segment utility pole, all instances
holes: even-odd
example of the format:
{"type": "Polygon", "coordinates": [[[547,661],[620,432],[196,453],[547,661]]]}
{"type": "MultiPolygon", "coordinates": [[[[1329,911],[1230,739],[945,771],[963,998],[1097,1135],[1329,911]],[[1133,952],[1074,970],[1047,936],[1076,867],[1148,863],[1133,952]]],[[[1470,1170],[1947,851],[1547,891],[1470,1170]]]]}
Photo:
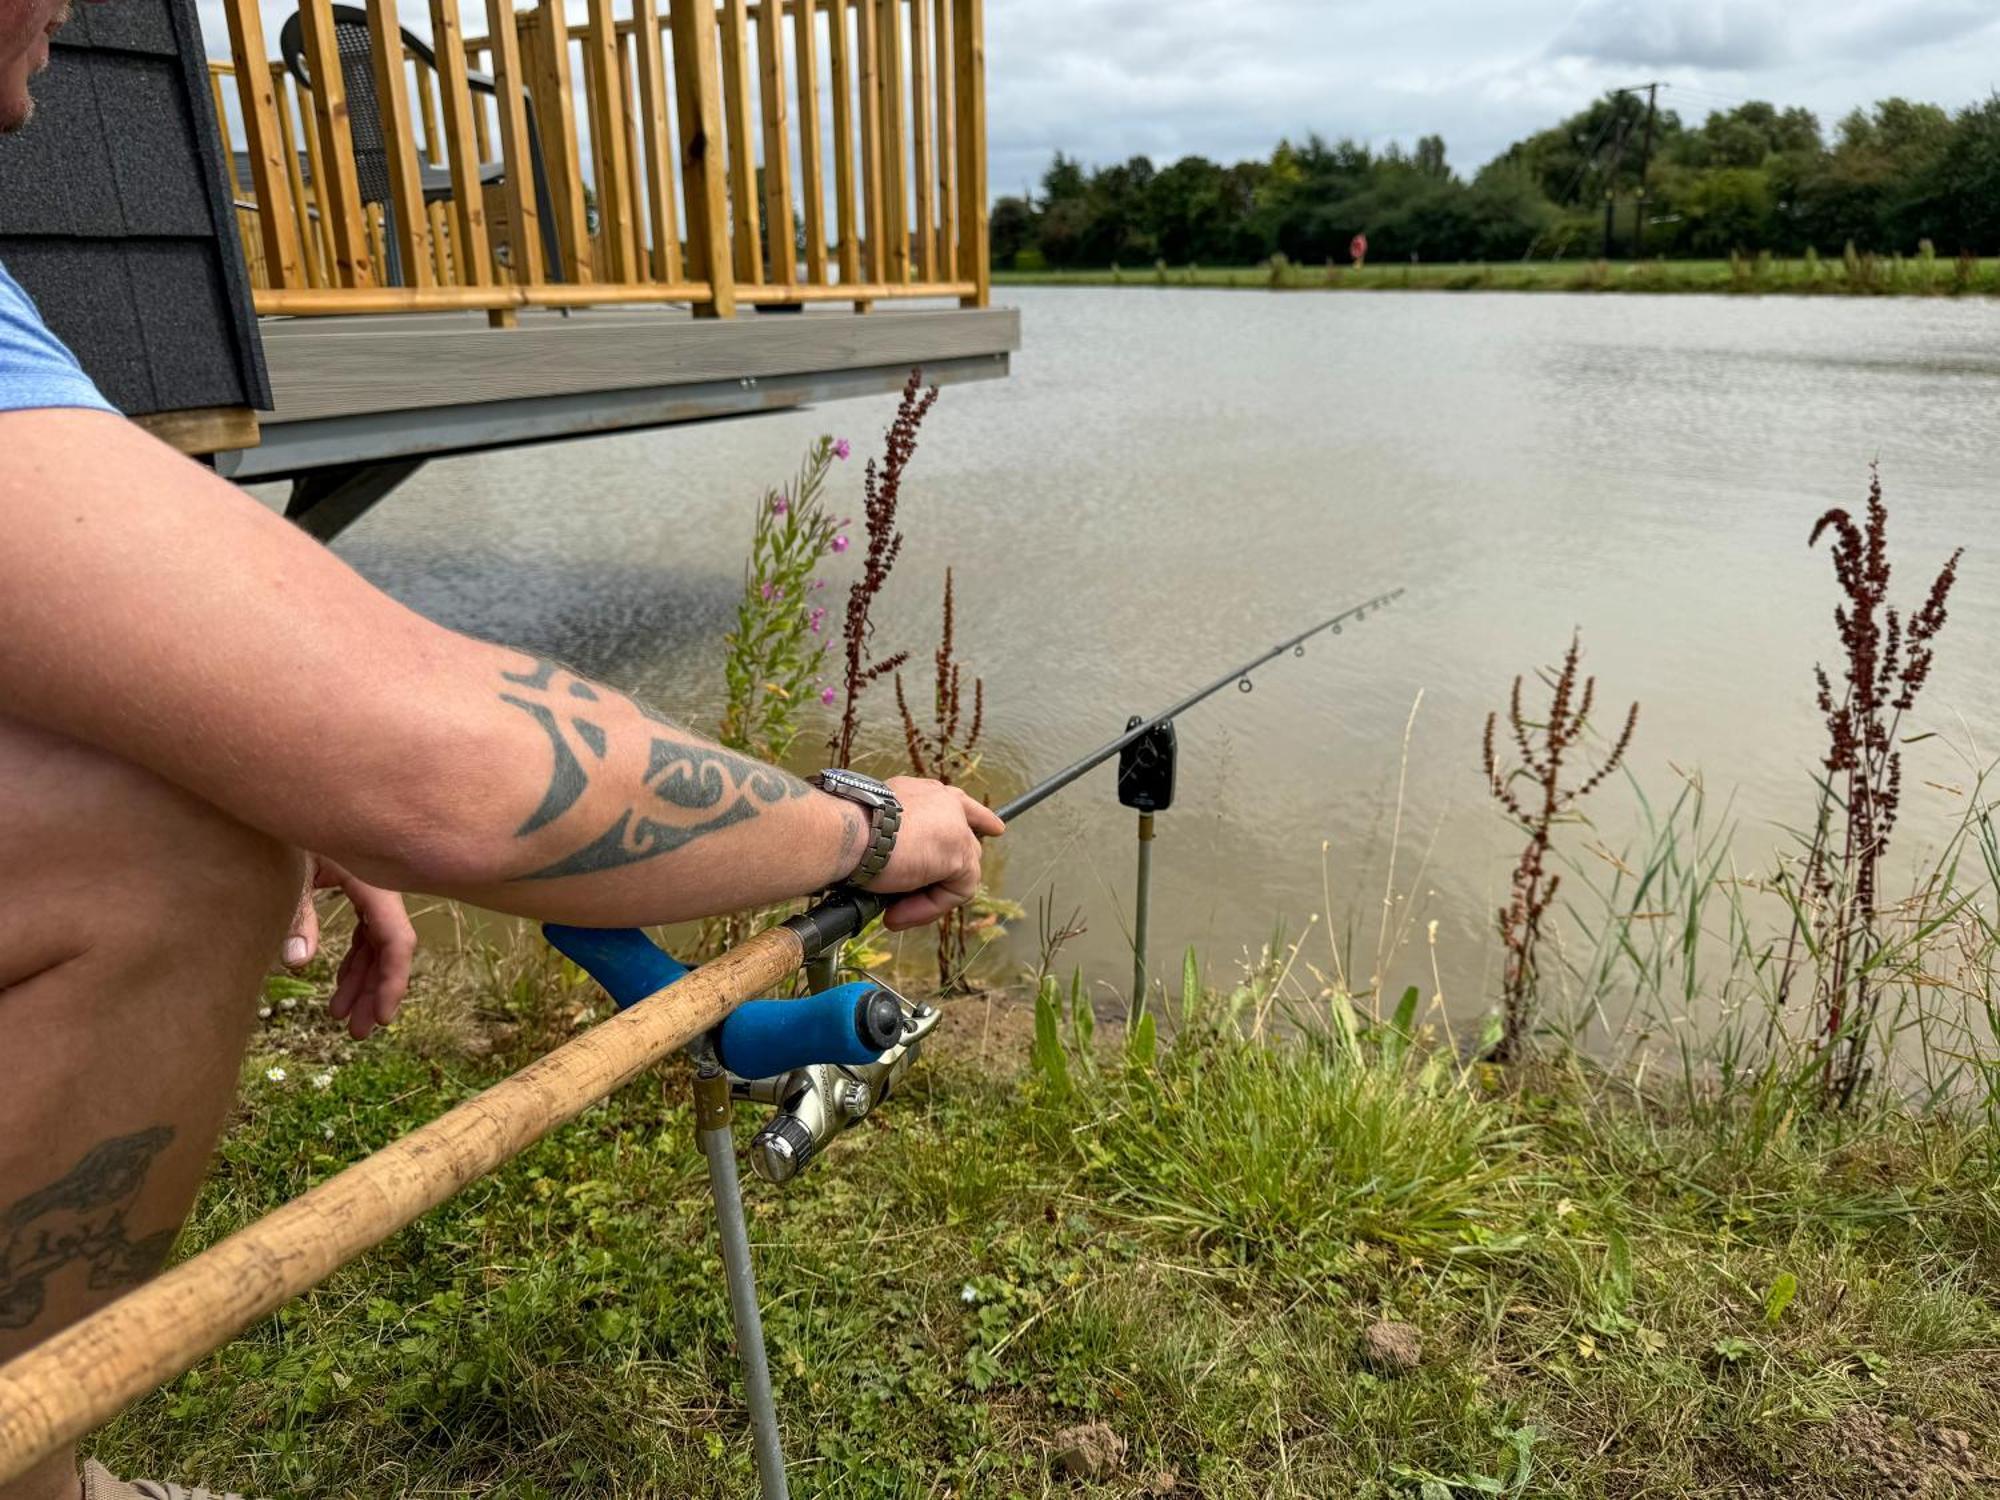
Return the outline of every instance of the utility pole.
{"type": "Polygon", "coordinates": [[[1643,134],[1633,232],[1633,260],[1642,260],[1644,254],[1647,206],[1648,172],[1654,135],[1658,81],[1644,85],[1649,95],[1643,134]]]}
{"type": "Polygon", "coordinates": [[[1630,122],[1625,113],[1624,104],[1626,90],[1620,89],[1613,93],[1614,108],[1618,113],[1618,126],[1604,189],[1605,211],[1602,239],[1601,258],[1609,261],[1614,247],[1614,226],[1616,175],[1620,166],[1630,122]]]}

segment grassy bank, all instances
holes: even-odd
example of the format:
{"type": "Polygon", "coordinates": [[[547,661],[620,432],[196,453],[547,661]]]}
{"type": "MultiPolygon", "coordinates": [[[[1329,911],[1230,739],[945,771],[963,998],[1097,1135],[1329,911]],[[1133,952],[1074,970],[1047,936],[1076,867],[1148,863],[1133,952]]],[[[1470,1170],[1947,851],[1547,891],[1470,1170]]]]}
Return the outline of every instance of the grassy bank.
{"type": "Polygon", "coordinates": [[[1462,264],[1371,263],[1358,270],[1350,266],[1300,266],[1282,261],[1247,267],[1174,267],[995,271],[998,285],[1157,286],[1300,290],[1464,290],[1867,295],[2000,295],[2000,260],[1864,256],[1818,259],[1779,259],[1761,255],[1728,260],[1611,262],[1581,260],[1462,264]]]}
{"type": "MultiPolygon", "coordinates": [[[[1972,1121],[1891,1114],[1736,1131],[1726,1102],[1693,1114],[1577,1066],[1509,1078],[1406,1042],[1406,1029],[1303,1022],[1302,1042],[1244,1041],[1272,994],[1252,982],[1223,995],[1193,990],[1177,1044],[1146,1060],[1046,1003],[1037,1039],[1021,1004],[967,999],[906,1092],[785,1193],[753,1185],[749,1211],[796,1494],[838,1496],[1033,1496],[1944,1495],[1992,1483],[2000,1457],[2000,1244],[1991,1141],[1972,1121]],[[1101,1422],[1123,1452],[1101,1478],[1070,1477],[1059,1432],[1101,1422]]],[[[638,1082],[117,1421],[95,1448],[124,1471],[202,1478],[261,1495],[741,1496],[754,1488],[717,1256],[678,1066],[667,1083],[638,1082]]],[[[526,947],[434,958],[406,1020],[385,1040],[349,1049],[307,996],[268,1020],[187,1250],[228,1231],[588,1025],[602,1003],[580,978],[526,947]]]]}

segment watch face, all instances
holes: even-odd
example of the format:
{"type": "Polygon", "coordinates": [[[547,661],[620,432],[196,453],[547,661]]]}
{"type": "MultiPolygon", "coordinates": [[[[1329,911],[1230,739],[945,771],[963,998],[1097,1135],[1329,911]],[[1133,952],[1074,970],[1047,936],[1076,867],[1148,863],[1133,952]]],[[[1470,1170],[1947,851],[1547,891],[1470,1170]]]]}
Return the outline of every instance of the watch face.
{"type": "Polygon", "coordinates": [[[817,779],[824,790],[844,796],[872,807],[886,806],[895,802],[894,794],[885,784],[869,776],[838,768],[830,768],[821,772],[817,779]]]}

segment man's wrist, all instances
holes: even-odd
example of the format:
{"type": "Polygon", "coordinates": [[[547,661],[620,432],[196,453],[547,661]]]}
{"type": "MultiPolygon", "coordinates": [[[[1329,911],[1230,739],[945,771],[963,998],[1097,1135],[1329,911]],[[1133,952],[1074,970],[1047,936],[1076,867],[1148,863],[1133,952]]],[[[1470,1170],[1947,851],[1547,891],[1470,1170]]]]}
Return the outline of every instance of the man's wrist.
{"type": "Polygon", "coordinates": [[[868,812],[854,802],[814,789],[813,796],[815,805],[820,807],[829,824],[829,839],[832,846],[831,865],[826,878],[818,884],[820,889],[843,883],[858,868],[868,851],[872,835],[868,812]]]}

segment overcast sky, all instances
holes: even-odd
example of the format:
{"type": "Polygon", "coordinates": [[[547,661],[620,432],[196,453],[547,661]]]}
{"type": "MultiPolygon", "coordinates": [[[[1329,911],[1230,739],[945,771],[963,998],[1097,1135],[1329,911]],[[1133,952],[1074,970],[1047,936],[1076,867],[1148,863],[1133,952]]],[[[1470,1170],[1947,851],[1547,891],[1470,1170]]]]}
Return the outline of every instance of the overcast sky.
{"type": "Polygon", "coordinates": [[[1056,148],[1098,163],[1144,152],[1159,162],[1192,152],[1224,160],[1265,154],[1278,137],[1314,131],[1382,143],[1440,132],[1456,168],[1476,168],[1517,138],[1575,111],[1607,87],[1661,78],[1681,87],[1662,91],[1662,102],[1693,118],[1745,97],[1806,105],[1828,125],[1854,105],[1897,94],[1961,107],[2000,85],[2000,0],[1423,0],[987,0],[990,166],[996,195],[1036,181],[1056,148]]]}
{"type": "MultiPolygon", "coordinates": [[[[1746,97],[1809,106],[1829,125],[1852,106],[1894,94],[1961,107],[2000,85],[2000,0],[986,0],[991,190],[998,196],[1034,184],[1057,148],[1097,164],[1144,152],[1160,163],[1193,151],[1226,161],[1265,155],[1280,136],[1349,135],[1377,144],[1440,132],[1455,168],[1474,169],[1513,141],[1578,109],[1607,87],[1659,79],[1672,83],[1661,101],[1691,119],[1746,97]]],[[[221,0],[199,0],[210,51],[228,55],[221,0]]],[[[296,0],[262,0],[271,51],[296,0]]],[[[398,7],[412,29],[428,35],[427,6],[405,0],[398,7]]],[[[483,32],[484,5],[460,0],[470,32],[483,32]]],[[[584,0],[569,0],[573,19],[583,20],[584,0]]]]}

